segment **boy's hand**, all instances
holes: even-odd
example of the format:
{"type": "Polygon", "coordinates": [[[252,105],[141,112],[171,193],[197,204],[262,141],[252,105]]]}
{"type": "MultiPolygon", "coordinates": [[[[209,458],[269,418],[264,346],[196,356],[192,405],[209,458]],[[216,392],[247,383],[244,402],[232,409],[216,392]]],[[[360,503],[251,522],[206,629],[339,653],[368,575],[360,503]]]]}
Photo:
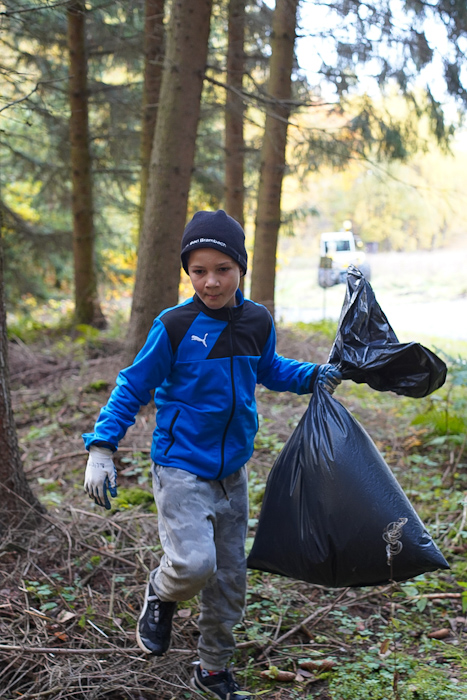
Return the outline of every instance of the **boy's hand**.
{"type": "Polygon", "coordinates": [[[117,496],[117,473],[114,464],[111,450],[102,447],[92,446],[89,451],[89,456],[86,468],[85,475],[84,489],[88,494],[99,505],[108,509],[112,508],[107,494],[107,488],[113,498],[117,496]]]}
{"type": "Polygon", "coordinates": [[[319,366],[317,374],[316,381],[320,383],[321,387],[323,388],[332,395],[337,386],[341,383],[342,379],[342,375],[335,365],[329,364],[324,364],[319,366]]]}

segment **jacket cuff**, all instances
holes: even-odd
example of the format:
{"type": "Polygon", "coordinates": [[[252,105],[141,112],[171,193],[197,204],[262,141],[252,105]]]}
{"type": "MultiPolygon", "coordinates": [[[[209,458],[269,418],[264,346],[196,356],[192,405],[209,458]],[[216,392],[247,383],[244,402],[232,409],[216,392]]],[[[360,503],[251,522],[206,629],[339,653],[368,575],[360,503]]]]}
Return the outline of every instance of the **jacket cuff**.
{"type": "Polygon", "coordinates": [[[320,364],[316,364],[312,372],[309,383],[309,392],[313,394],[314,387],[318,373],[319,369],[321,365],[320,364]]]}
{"type": "Polygon", "coordinates": [[[105,441],[99,440],[97,440],[92,442],[90,446],[105,448],[111,450],[112,452],[116,452],[117,448],[113,445],[105,441]]]}
{"type": "Polygon", "coordinates": [[[90,447],[94,445],[95,446],[104,448],[109,449],[113,452],[117,452],[118,447],[105,440],[94,437],[95,433],[84,433],[82,436],[84,443],[85,449],[89,452],[90,447]]]}

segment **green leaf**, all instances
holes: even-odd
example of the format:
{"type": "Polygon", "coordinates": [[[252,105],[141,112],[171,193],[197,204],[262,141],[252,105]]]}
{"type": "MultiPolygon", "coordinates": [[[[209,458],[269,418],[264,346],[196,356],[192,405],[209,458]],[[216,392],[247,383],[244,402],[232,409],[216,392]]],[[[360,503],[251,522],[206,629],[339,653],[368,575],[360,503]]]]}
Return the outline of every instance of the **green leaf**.
{"type": "Polygon", "coordinates": [[[416,606],[419,611],[422,612],[424,611],[427,606],[428,602],[428,600],[425,596],[425,598],[421,598],[416,602],[416,606]]]}

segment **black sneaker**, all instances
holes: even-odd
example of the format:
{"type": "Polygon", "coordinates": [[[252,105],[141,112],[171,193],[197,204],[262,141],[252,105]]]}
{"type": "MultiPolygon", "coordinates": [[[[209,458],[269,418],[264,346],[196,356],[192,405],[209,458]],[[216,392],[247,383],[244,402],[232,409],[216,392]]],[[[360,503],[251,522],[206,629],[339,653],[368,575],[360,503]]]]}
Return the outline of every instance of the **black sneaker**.
{"type": "Polygon", "coordinates": [[[172,620],[177,604],[176,602],[165,602],[160,600],[155,593],[153,588],[150,582],[147,583],[143,608],[138,621],[136,631],[136,638],[138,645],[145,653],[160,656],[166,652],[170,644],[172,625],[172,620]]]}
{"type": "Polygon", "coordinates": [[[251,694],[242,692],[240,687],[229,670],[225,670],[214,673],[208,673],[203,671],[198,664],[195,669],[193,678],[191,680],[191,684],[194,689],[204,691],[213,697],[223,700],[248,700],[251,694]]]}

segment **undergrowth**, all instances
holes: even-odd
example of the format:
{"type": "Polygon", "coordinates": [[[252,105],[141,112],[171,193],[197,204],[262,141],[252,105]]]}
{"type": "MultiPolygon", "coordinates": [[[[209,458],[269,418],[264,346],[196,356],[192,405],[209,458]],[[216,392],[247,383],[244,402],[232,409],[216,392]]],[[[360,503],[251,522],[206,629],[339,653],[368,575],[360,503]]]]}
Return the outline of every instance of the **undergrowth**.
{"type": "MultiPolygon", "coordinates": [[[[114,381],[114,365],[103,336],[85,332],[61,341],[80,362],[51,365],[50,373],[27,374],[28,382],[16,383],[13,394],[15,414],[26,473],[47,510],[43,528],[28,543],[19,532],[8,533],[0,547],[0,694],[8,700],[19,697],[177,700],[194,697],[188,685],[196,655],[198,598],[182,603],[175,619],[173,644],[166,657],[148,660],[136,647],[134,629],[141,608],[147,574],[157,563],[161,550],[157,534],[157,514],[152,498],[149,449],[153,424],[153,408],[144,408],[117,453],[119,493],[110,513],[99,508],[82,493],[85,459],[80,434],[89,430],[114,381]]],[[[407,582],[353,589],[329,589],[257,571],[250,571],[246,615],[237,629],[236,676],[253,698],[320,700],[461,700],[467,697],[467,464],[464,426],[467,391],[464,360],[450,358],[447,385],[431,396],[416,402],[345,381],[335,394],[367,429],[450,564],[450,570],[425,574],[407,582]],[[433,407],[445,422],[434,418],[433,407]]],[[[249,467],[250,511],[248,546],[252,545],[270,467],[306,408],[307,398],[258,390],[260,428],[249,467]]],[[[324,355],[332,339],[308,327],[279,335],[282,354],[324,355]]]]}

